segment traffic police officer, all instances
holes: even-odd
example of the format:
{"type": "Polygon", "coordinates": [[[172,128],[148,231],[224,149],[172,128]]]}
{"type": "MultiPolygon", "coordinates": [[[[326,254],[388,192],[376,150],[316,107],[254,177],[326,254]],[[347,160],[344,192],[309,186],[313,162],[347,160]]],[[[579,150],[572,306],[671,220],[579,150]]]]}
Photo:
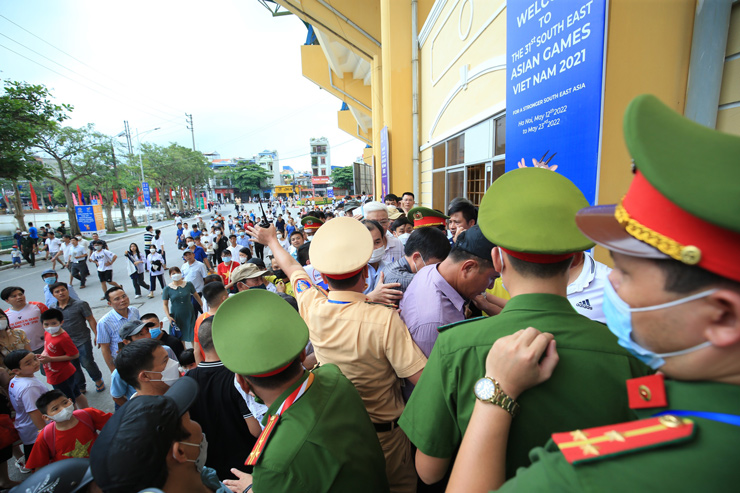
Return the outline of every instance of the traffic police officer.
{"type": "Polygon", "coordinates": [[[225,366],[235,373],[237,381],[245,392],[251,391],[269,407],[262,424],[264,428],[245,464],[254,467],[252,476],[241,472],[239,481],[227,480],[226,485],[238,487],[241,492],[253,482],[253,491],[261,493],[309,491],[324,492],[388,492],[388,487],[382,450],[360,396],[352,384],[335,365],[327,364],[312,371],[303,368],[308,332],[306,324],[290,305],[275,294],[264,290],[247,290],[231,297],[220,306],[213,320],[213,337],[214,345],[225,366]]]}
{"type": "Polygon", "coordinates": [[[406,326],[393,306],[368,302],[363,292],[368,271],[367,264],[373,250],[372,236],[363,223],[348,217],[340,217],[326,223],[318,230],[310,247],[311,264],[320,273],[329,287],[328,294],[311,284],[311,279],[301,267],[278,243],[273,227],[266,229],[251,229],[249,233],[268,244],[293,284],[301,315],[306,322],[318,362],[322,364],[335,363],[359,391],[384,451],[386,460],[386,472],[392,492],[416,491],[416,482],[410,442],[397,423],[404,407],[400,379],[407,378],[415,385],[427,360],[413,341],[406,326]]]}
{"type": "Polygon", "coordinates": [[[414,390],[399,423],[417,449],[416,466],[422,480],[431,485],[443,478],[465,432],[475,401],[469,398],[476,381],[482,376],[487,353],[496,340],[530,326],[554,333],[558,341],[561,363],[552,379],[523,397],[521,416],[513,424],[507,450],[506,473],[510,478],[518,468],[529,464],[528,453],[531,448],[545,442],[551,433],[581,425],[595,426],[634,418],[623,392],[625,379],[650,373],[649,369],[617,344],[617,340],[606,327],[577,313],[567,299],[568,270],[574,254],[594,246],[576,227],[573,216],[589,203],[575,185],[562,175],[540,168],[525,168],[511,171],[494,182],[481,203],[478,221],[484,236],[497,247],[491,250],[493,263],[513,297],[498,315],[442,327],[421,380],[414,390]]]}
{"type": "MultiPolygon", "coordinates": [[[[521,471],[499,491],[731,491],[740,485],[740,471],[736,466],[736,449],[740,439],[740,293],[740,265],[737,261],[740,241],[740,160],[740,138],[712,130],[680,116],[653,96],[643,95],[630,102],[624,118],[625,141],[634,160],[635,174],[631,186],[619,204],[585,208],[575,217],[579,228],[592,240],[611,250],[615,265],[605,289],[604,309],[609,328],[631,353],[662,373],[626,382],[630,404],[642,420],[620,424],[555,434],[546,447],[531,451],[532,465],[521,471]]],[[[480,401],[476,406],[451,481],[459,491],[472,491],[466,475],[476,470],[476,488],[487,491],[499,486],[504,478],[494,472],[502,466],[494,455],[506,433],[491,437],[490,430],[503,430],[512,418],[495,406],[480,401]]],[[[516,366],[518,347],[526,354],[526,342],[496,344],[486,366],[486,375],[499,380],[501,390],[514,396],[547,377],[555,351],[549,345],[544,360],[540,360],[547,335],[528,328],[529,334],[519,335],[533,341],[529,361],[511,371],[495,365],[496,353],[509,355],[507,365],[516,366]]],[[[592,397],[581,393],[584,402],[592,397]]]]}

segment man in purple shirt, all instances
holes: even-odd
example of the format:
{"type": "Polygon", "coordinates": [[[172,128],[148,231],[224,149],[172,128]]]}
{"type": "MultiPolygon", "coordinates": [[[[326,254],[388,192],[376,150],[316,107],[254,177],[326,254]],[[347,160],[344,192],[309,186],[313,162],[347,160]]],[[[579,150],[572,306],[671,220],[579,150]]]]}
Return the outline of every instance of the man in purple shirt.
{"type": "Polygon", "coordinates": [[[460,234],[448,257],[438,265],[430,265],[419,270],[406,291],[400,304],[400,315],[406,324],[413,339],[427,357],[431,352],[438,335],[437,327],[465,320],[464,307],[466,300],[471,300],[491,286],[498,275],[493,266],[491,258],[491,251],[495,246],[482,235],[478,225],[460,234]]]}

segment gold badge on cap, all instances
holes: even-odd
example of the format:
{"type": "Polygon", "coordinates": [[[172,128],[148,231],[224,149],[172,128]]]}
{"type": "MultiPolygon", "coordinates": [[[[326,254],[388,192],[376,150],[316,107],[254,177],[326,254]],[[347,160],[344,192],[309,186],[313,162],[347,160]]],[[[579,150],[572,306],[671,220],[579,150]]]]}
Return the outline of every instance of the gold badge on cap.
{"type": "Polygon", "coordinates": [[[415,220],[419,220],[423,219],[424,216],[423,215],[420,211],[416,211],[418,212],[415,212],[413,217],[414,217],[415,220]]]}

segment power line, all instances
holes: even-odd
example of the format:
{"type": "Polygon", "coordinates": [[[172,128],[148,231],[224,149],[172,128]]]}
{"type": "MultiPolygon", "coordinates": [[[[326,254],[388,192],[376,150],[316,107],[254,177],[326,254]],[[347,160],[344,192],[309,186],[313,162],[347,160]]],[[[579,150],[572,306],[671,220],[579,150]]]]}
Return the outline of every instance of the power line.
{"type": "MultiPolygon", "coordinates": [[[[26,32],[35,38],[50,46],[59,52],[64,54],[93,71],[113,81],[121,87],[126,88],[123,84],[120,84],[116,78],[102,72],[97,69],[65,51],[41,37],[33,33],[24,27],[1,14],[0,17],[4,19],[20,29],[26,32]]],[[[179,114],[181,110],[173,107],[165,103],[151,99],[146,98],[150,102],[169,108],[179,114]]],[[[167,113],[159,109],[155,110],[164,113],[167,113]]],[[[136,96],[141,98],[141,94],[136,96]]]]}
{"type": "MultiPolygon", "coordinates": [[[[115,90],[100,83],[84,75],[79,73],[72,69],[40,53],[17,41],[2,33],[0,33],[0,36],[4,36],[4,37],[37,55],[55,64],[72,73],[90,81],[91,82],[115,94],[115,90]]],[[[152,108],[153,110],[161,113],[166,117],[173,118],[173,116],[156,108],[152,108]]],[[[75,82],[80,83],[79,81],[69,78],[75,82]]],[[[164,116],[159,116],[160,119],[164,116]]]]}
{"type": "MultiPolygon", "coordinates": [[[[0,44],[1,47],[29,61],[38,65],[71,81],[79,84],[107,98],[112,99],[125,104],[125,101],[104,93],[92,87],[74,79],[45,65],[1,44],[0,44]]],[[[139,110],[159,119],[163,119],[161,115],[156,115],[145,110],[139,110]]],[[[162,121],[170,122],[175,121],[175,118],[167,120],[157,120],[162,121]]]]}

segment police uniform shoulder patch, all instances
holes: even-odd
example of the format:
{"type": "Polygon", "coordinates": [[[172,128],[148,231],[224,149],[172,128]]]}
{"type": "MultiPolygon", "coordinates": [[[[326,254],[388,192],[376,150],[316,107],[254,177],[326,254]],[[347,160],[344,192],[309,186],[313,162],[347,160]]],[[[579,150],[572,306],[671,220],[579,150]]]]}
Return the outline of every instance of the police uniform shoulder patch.
{"type": "Polygon", "coordinates": [[[488,318],[489,317],[481,316],[449,324],[438,327],[438,332],[442,332],[454,327],[466,324],[475,321],[488,318]]]}
{"type": "Polygon", "coordinates": [[[691,420],[667,414],[657,417],[582,430],[553,434],[552,438],[568,462],[574,465],[595,461],[648,449],[689,441],[693,438],[695,431],[695,423],[691,420]]]}
{"type": "Polygon", "coordinates": [[[308,281],[304,279],[300,279],[298,280],[297,280],[294,287],[294,291],[298,294],[302,293],[306,291],[312,287],[311,283],[308,281]]]}

